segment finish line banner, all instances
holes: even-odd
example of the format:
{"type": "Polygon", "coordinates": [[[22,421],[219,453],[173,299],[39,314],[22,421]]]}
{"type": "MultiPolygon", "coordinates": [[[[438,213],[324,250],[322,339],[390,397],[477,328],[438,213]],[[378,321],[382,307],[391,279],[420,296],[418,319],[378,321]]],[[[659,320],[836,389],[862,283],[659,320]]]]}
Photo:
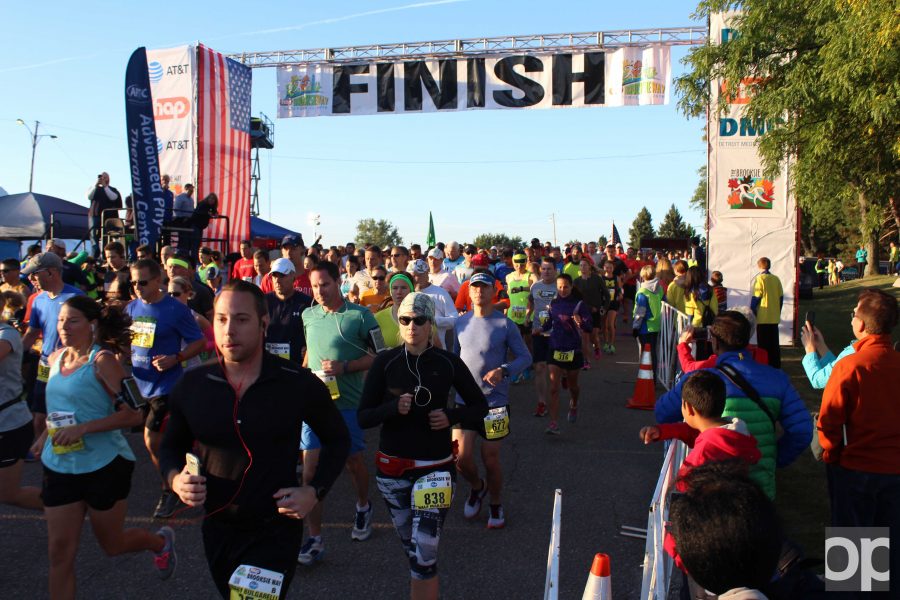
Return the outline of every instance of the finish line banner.
{"type": "Polygon", "coordinates": [[[277,72],[278,118],[441,112],[468,110],[578,108],[598,106],[668,105],[671,74],[669,46],[660,45],[646,48],[622,48],[614,52],[515,54],[392,62],[377,61],[349,64],[326,64],[280,67],[277,72]]]}

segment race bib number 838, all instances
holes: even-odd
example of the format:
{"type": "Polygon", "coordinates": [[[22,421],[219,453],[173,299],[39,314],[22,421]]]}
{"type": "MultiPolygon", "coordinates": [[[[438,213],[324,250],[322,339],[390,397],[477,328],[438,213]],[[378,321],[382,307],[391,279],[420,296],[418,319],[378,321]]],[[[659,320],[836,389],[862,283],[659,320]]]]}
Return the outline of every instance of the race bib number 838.
{"type": "Polygon", "coordinates": [[[452,481],[450,473],[445,471],[438,471],[421,477],[415,482],[413,492],[414,508],[418,510],[441,509],[449,508],[452,500],[452,481]]]}

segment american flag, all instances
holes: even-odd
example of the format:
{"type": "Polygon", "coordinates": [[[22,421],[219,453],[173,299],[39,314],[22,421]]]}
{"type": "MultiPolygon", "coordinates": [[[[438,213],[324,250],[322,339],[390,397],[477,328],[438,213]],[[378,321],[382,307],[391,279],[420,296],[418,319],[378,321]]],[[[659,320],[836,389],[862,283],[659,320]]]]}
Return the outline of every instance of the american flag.
{"type": "MultiPolygon", "coordinates": [[[[198,200],[210,193],[216,193],[219,199],[218,212],[228,217],[230,230],[225,252],[236,251],[240,241],[250,238],[250,185],[251,181],[250,128],[251,69],[200,44],[198,51],[198,72],[197,121],[198,200]]],[[[226,235],[225,219],[213,219],[205,233],[206,238],[224,239],[226,235]]]]}
{"type": "Polygon", "coordinates": [[[618,231],[613,221],[612,228],[612,232],[610,242],[614,244],[622,244],[621,239],[618,231]]]}

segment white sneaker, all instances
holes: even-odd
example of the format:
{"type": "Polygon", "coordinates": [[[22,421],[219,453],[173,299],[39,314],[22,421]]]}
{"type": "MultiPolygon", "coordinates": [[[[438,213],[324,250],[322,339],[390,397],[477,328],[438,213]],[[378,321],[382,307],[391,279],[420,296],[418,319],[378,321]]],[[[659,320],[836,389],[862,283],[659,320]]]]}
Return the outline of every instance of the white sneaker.
{"type": "Polygon", "coordinates": [[[353,528],[351,532],[351,539],[355,541],[365,541],[372,535],[372,527],[371,522],[373,509],[370,501],[366,510],[362,511],[357,510],[353,528]]]}
{"type": "Polygon", "coordinates": [[[297,562],[302,565],[309,566],[320,560],[324,557],[325,551],[324,542],[321,536],[317,537],[309,537],[306,542],[302,545],[300,552],[298,555],[297,562]]]}
{"type": "Polygon", "coordinates": [[[498,505],[495,510],[493,506],[491,506],[489,512],[490,512],[487,524],[487,529],[502,529],[505,525],[505,516],[502,505],[498,505]]]}
{"type": "Polygon", "coordinates": [[[473,519],[477,517],[481,510],[483,500],[487,493],[487,488],[486,483],[482,478],[481,482],[482,486],[480,490],[471,489],[469,497],[464,505],[464,517],[467,519],[473,519]]]}

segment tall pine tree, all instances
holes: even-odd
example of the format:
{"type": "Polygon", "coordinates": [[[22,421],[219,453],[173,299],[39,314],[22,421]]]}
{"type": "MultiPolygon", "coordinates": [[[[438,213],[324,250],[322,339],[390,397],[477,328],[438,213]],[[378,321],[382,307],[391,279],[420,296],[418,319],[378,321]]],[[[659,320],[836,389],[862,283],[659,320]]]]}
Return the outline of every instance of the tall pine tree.
{"type": "Polygon", "coordinates": [[[659,227],[658,233],[660,237],[669,238],[687,239],[695,235],[695,229],[689,224],[685,223],[679,211],[673,203],[659,227]]]}
{"type": "Polygon", "coordinates": [[[652,218],[651,214],[647,208],[643,207],[636,217],[629,231],[629,245],[634,248],[640,248],[641,238],[653,238],[656,234],[652,222],[652,218]]]}

